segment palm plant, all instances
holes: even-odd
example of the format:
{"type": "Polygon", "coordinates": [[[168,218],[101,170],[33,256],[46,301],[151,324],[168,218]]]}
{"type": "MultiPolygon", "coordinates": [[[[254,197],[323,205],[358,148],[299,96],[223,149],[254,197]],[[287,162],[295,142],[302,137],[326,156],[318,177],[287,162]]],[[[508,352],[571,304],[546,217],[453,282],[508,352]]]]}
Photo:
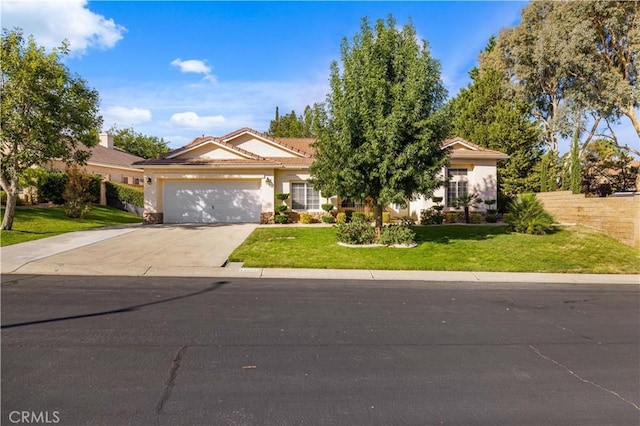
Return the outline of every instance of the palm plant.
{"type": "Polygon", "coordinates": [[[470,224],[470,217],[469,212],[470,208],[475,207],[479,204],[482,203],[482,199],[475,193],[465,194],[458,197],[454,200],[453,205],[456,208],[464,208],[465,223],[470,224]]]}
{"type": "Polygon", "coordinates": [[[541,202],[536,198],[534,194],[521,194],[508,205],[509,214],[507,221],[511,230],[518,233],[535,234],[544,234],[553,230],[553,217],[545,211],[541,202]]]}

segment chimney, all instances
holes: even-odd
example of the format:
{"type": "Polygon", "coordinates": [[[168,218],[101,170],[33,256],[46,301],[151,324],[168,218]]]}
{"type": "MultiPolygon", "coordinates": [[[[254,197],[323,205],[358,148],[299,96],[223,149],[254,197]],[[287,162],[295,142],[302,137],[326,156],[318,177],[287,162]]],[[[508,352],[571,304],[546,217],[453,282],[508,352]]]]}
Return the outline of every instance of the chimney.
{"type": "Polygon", "coordinates": [[[109,149],[113,149],[114,147],[114,139],[112,134],[108,133],[100,133],[99,138],[101,139],[100,140],[99,144],[109,149]]]}

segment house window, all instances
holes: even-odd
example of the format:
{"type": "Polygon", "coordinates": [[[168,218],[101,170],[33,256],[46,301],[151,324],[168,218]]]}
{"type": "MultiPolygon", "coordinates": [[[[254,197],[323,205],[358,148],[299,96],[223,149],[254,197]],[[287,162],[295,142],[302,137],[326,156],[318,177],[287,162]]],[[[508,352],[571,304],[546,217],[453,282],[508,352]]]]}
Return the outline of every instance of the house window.
{"type": "Polygon", "coordinates": [[[452,168],[447,170],[447,205],[448,207],[452,207],[456,198],[468,194],[467,169],[456,168],[452,168]]]}
{"type": "Polygon", "coordinates": [[[134,178],[134,185],[141,185],[141,183],[139,178],[134,178]]]}
{"type": "Polygon", "coordinates": [[[129,181],[128,177],[124,176],[122,178],[122,183],[127,184],[129,183],[129,181]]]}
{"type": "Polygon", "coordinates": [[[319,194],[309,183],[291,183],[291,190],[292,210],[319,210],[319,194]]]}

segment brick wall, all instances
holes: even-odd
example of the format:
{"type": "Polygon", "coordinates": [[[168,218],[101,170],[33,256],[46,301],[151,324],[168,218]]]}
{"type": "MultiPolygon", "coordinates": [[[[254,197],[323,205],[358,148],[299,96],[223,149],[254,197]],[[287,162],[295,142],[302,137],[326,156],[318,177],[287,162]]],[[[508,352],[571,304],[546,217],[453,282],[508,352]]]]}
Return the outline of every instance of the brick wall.
{"type": "Polygon", "coordinates": [[[640,248],[640,192],[634,195],[602,198],[585,198],[584,194],[573,194],[569,191],[560,191],[556,192],[540,193],[535,196],[542,202],[546,210],[551,214],[558,223],[567,224],[578,224],[594,228],[613,237],[630,246],[640,248]]]}

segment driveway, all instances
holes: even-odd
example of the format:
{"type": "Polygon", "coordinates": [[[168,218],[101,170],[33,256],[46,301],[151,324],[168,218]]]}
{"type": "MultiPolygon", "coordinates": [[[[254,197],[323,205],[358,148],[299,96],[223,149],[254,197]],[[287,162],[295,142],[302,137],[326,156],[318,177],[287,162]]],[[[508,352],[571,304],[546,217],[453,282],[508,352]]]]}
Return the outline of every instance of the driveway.
{"type": "Polygon", "coordinates": [[[223,224],[219,225],[158,225],[82,231],[2,248],[2,273],[91,275],[166,276],[206,276],[214,269],[223,267],[228,257],[248,236],[258,226],[254,224],[223,224]]]}

